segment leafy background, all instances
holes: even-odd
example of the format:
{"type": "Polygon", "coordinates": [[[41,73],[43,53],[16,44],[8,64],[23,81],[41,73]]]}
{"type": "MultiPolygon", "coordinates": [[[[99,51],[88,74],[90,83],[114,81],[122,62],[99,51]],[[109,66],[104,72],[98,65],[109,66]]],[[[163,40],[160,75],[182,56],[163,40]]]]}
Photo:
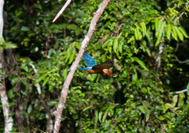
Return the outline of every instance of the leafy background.
{"type": "MultiPolygon", "coordinates": [[[[189,56],[188,52],[189,48],[188,31],[189,31],[188,20],[189,2],[180,0],[170,0],[166,1],[158,0],[143,0],[139,1],[127,0],[112,0],[101,17],[87,50],[98,63],[113,59],[114,65],[110,70],[116,75],[113,78],[107,75],[87,74],[82,71],[77,70],[72,81],[68,94],[67,103],[62,115],[61,132],[189,132],[189,101],[188,97],[189,93],[189,62],[182,63],[177,60],[187,60],[189,56]],[[185,89],[188,91],[179,94],[169,93],[185,89]]],[[[80,47],[82,41],[87,31],[94,12],[96,11],[101,1],[99,0],[72,0],[72,2],[55,24],[51,21],[64,3],[64,1],[50,0],[7,0],[4,9],[8,15],[5,25],[4,36],[6,41],[1,40],[0,44],[4,49],[4,65],[6,88],[11,108],[11,113],[14,119],[14,131],[27,132],[32,132],[35,130],[48,131],[49,121],[54,119],[53,112],[56,108],[62,87],[70,66],[74,60],[80,47]],[[46,118],[48,114],[51,118],[46,118]]],[[[85,66],[83,59],[79,64],[80,68],[85,66]]],[[[0,109],[0,120],[3,121],[3,113],[0,109]]],[[[0,123],[0,131],[3,131],[4,123],[0,123]]]]}

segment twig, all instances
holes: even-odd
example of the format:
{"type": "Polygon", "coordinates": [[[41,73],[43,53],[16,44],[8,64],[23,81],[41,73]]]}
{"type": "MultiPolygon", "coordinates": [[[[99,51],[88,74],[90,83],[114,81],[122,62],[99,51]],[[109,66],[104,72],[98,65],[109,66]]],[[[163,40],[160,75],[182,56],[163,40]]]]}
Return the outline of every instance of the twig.
{"type": "Polygon", "coordinates": [[[160,43],[158,56],[156,60],[157,64],[157,69],[158,67],[157,71],[160,67],[161,63],[161,55],[163,51],[163,45],[161,44],[160,43]]]}
{"type": "Polygon", "coordinates": [[[180,64],[187,63],[189,62],[189,60],[182,61],[181,62],[175,54],[174,56],[175,58],[180,64]]]}
{"type": "Polygon", "coordinates": [[[71,2],[71,0],[67,0],[63,7],[61,9],[57,14],[53,20],[52,22],[55,22],[60,16],[71,2]]]}
{"type": "MultiPolygon", "coordinates": [[[[37,70],[33,64],[32,63],[31,61],[29,64],[33,69],[36,75],[38,75],[37,70]]],[[[39,84],[40,83],[36,83],[35,85],[37,88],[38,93],[41,94],[41,88],[39,84]]]]}
{"type": "MultiPolygon", "coordinates": [[[[48,102],[44,102],[41,96],[41,87],[39,83],[37,83],[34,85],[38,88],[37,89],[39,96],[39,100],[40,98],[41,102],[45,108],[46,114],[47,124],[46,125],[47,129],[45,129],[49,132],[52,132],[53,128],[53,123],[50,113],[50,109],[48,105],[48,102]]],[[[29,64],[33,69],[36,75],[38,76],[38,71],[35,67],[31,61],[29,64]]]]}
{"type": "Polygon", "coordinates": [[[169,94],[173,94],[173,93],[177,94],[182,93],[187,91],[187,89],[184,89],[184,90],[173,92],[169,92],[169,94]]]}
{"type": "Polygon", "coordinates": [[[59,99],[59,103],[56,112],[54,112],[55,117],[54,132],[54,133],[58,133],[60,128],[61,117],[63,109],[65,106],[67,96],[69,87],[70,84],[76,69],[81,59],[85,49],[87,46],[95,30],[95,27],[98,21],[104,10],[110,1],[111,0],[103,0],[100,5],[98,9],[94,14],[93,18],[92,18],[88,32],[85,36],[78,54],[75,60],[72,64],[70,68],[70,72],[69,72],[63,85],[63,87],[61,93],[61,97],[59,99]]]}

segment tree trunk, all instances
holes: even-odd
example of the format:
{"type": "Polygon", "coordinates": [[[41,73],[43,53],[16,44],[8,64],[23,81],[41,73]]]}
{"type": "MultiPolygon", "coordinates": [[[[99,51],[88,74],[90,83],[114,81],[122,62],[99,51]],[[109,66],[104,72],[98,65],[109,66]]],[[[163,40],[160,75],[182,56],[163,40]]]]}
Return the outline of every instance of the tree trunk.
{"type": "MultiPolygon", "coordinates": [[[[0,47],[0,93],[1,99],[3,110],[4,118],[5,122],[4,133],[8,133],[12,130],[13,124],[13,120],[9,113],[10,113],[9,111],[9,107],[8,98],[6,92],[4,79],[3,66],[3,49],[4,48],[0,47]]],[[[0,39],[3,39],[3,23],[4,25],[3,16],[3,12],[4,0],[0,0],[0,39]]]]}

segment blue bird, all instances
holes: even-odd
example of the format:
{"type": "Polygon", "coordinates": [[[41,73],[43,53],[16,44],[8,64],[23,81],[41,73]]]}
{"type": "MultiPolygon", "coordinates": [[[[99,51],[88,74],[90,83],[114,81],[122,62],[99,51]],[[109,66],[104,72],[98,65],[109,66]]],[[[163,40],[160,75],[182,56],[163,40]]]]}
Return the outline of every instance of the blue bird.
{"type": "Polygon", "coordinates": [[[97,65],[96,61],[87,53],[84,53],[83,56],[84,62],[86,63],[87,67],[85,68],[76,68],[80,70],[85,70],[87,74],[88,73],[92,73],[90,74],[99,73],[106,73],[113,76],[114,74],[107,69],[111,67],[112,67],[112,63],[111,61],[107,61],[101,64],[97,65]]]}

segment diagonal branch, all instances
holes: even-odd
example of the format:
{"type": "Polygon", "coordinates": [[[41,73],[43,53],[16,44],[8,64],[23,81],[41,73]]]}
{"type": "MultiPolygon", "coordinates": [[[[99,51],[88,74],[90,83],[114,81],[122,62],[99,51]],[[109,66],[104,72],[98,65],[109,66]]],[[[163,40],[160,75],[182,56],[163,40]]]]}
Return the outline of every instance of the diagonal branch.
{"type": "Polygon", "coordinates": [[[174,55],[175,58],[180,64],[187,63],[189,62],[189,59],[184,61],[180,61],[176,55],[174,55]]]}
{"type": "Polygon", "coordinates": [[[175,94],[173,93],[177,94],[182,93],[187,91],[187,89],[184,89],[184,90],[173,92],[169,92],[169,94],[175,94]]]}
{"type": "Polygon", "coordinates": [[[67,0],[67,1],[61,9],[57,14],[53,20],[54,23],[60,16],[64,11],[66,8],[71,2],[71,0],[67,0]]]}
{"type": "Polygon", "coordinates": [[[59,103],[56,111],[55,114],[54,112],[55,116],[54,133],[58,133],[60,128],[61,117],[63,109],[65,106],[67,96],[68,92],[69,86],[71,82],[76,69],[81,59],[85,49],[87,46],[95,30],[95,27],[98,21],[104,10],[110,1],[111,0],[103,0],[100,5],[98,9],[94,14],[93,18],[92,18],[88,32],[85,36],[78,54],[75,60],[72,64],[70,68],[70,72],[69,72],[67,77],[63,85],[63,87],[61,93],[61,97],[59,99],[59,103]]]}

